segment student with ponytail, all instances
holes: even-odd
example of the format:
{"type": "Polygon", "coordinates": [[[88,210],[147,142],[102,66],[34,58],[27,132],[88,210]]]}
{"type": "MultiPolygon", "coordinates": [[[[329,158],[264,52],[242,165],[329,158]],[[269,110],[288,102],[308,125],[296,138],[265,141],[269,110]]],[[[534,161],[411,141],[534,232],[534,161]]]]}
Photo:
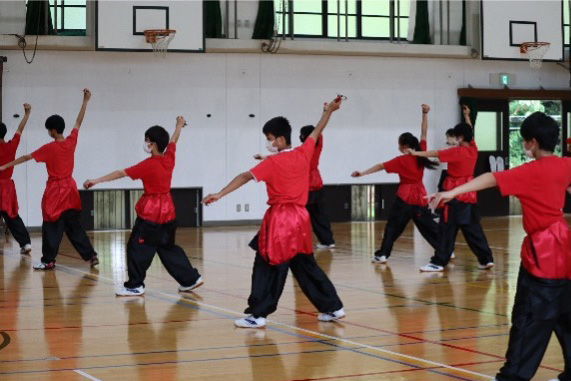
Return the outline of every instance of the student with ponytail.
{"type": "MultiPolygon", "coordinates": [[[[387,223],[385,227],[382,243],[380,250],[376,251],[372,263],[386,263],[391,253],[394,243],[402,233],[410,220],[412,219],[422,235],[432,246],[436,248],[438,229],[430,211],[427,207],[426,191],[422,182],[424,169],[435,169],[437,164],[424,157],[414,157],[407,155],[401,155],[389,161],[374,166],[362,172],[356,171],[352,173],[352,177],[359,177],[384,170],[388,173],[397,173],[400,179],[400,183],[397,193],[397,198],[391,209],[387,223]]],[[[422,104],[422,110],[421,141],[409,132],[401,134],[398,141],[400,153],[406,153],[409,149],[413,151],[426,151],[426,137],[428,125],[427,116],[430,109],[429,106],[422,104]]]]}

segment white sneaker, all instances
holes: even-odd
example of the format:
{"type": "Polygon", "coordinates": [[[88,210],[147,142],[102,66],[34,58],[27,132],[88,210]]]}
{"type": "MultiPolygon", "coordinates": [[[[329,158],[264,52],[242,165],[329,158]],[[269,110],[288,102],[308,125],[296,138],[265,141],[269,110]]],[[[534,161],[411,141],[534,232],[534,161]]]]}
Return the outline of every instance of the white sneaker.
{"type": "Polygon", "coordinates": [[[262,317],[256,318],[255,318],[251,315],[249,316],[244,318],[236,319],[234,323],[236,327],[245,328],[261,328],[265,327],[266,323],[266,319],[262,317]]]}
{"type": "Polygon", "coordinates": [[[450,259],[455,259],[456,257],[454,252],[453,252],[450,257],[450,259]]]}
{"type": "Polygon", "coordinates": [[[383,255],[384,256],[374,256],[372,260],[372,263],[379,263],[383,264],[387,263],[387,257],[383,255]]]}
{"type": "Polygon", "coordinates": [[[178,291],[181,292],[189,292],[199,287],[204,284],[202,277],[199,277],[196,282],[192,285],[187,287],[181,286],[179,286],[178,291]]]}
{"type": "Polygon", "coordinates": [[[25,246],[21,248],[20,253],[21,254],[30,254],[32,250],[31,244],[26,244],[25,246]]]}
{"type": "Polygon", "coordinates": [[[324,313],[319,313],[318,316],[318,320],[324,322],[330,322],[338,320],[343,318],[346,316],[343,308],[340,309],[334,312],[324,313]]]}
{"type": "Polygon", "coordinates": [[[444,270],[444,267],[430,263],[420,268],[420,271],[423,272],[440,272],[444,270]]]}
{"type": "Polygon", "coordinates": [[[323,244],[319,243],[321,244],[317,244],[316,247],[318,249],[331,249],[335,248],[335,244],[329,244],[331,245],[323,244]]]}
{"type": "Polygon", "coordinates": [[[136,288],[127,288],[125,287],[115,292],[116,296],[140,296],[144,294],[144,286],[140,286],[136,288]]]}
{"type": "Polygon", "coordinates": [[[490,269],[494,267],[494,263],[492,262],[490,262],[484,265],[480,264],[478,266],[479,269],[484,270],[490,269]]]}
{"type": "Polygon", "coordinates": [[[34,265],[33,264],[33,269],[38,270],[50,270],[55,268],[55,261],[52,261],[48,263],[41,262],[34,265]]]}

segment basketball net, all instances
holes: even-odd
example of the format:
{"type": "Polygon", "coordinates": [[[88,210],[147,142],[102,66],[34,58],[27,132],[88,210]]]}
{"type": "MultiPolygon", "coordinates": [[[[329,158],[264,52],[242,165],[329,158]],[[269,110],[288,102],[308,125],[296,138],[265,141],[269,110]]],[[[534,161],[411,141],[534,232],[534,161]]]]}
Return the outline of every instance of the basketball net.
{"type": "Polygon", "coordinates": [[[521,44],[520,51],[522,54],[526,54],[529,59],[531,68],[538,69],[542,67],[542,61],[544,56],[549,49],[551,44],[547,42],[526,42],[521,44]]]}
{"type": "Polygon", "coordinates": [[[144,34],[146,38],[146,42],[151,44],[153,51],[155,55],[164,57],[168,51],[168,47],[170,43],[176,35],[176,30],[166,29],[156,29],[154,30],[145,30],[144,34]]]}

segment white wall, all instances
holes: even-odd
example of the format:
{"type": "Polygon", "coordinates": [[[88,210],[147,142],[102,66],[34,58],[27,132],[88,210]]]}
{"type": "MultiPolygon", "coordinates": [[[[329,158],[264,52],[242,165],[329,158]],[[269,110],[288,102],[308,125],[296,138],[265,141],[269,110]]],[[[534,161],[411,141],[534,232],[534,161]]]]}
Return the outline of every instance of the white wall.
{"type": "MultiPolygon", "coordinates": [[[[398,154],[396,143],[398,135],[406,131],[419,132],[421,103],[431,104],[429,148],[442,148],[444,131],[458,122],[457,89],[461,87],[489,87],[489,73],[506,72],[517,74],[517,88],[566,89],[569,72],[549,62],[541,71],[530,71],[529,63],[469,60],[240,54],[170,54],[164,59],[145,53],[39,51],[33,64],[27,65],[18,51],[3,51],[8,58],[4,75],[3,104],[4,120],[13,134],[18,122],[12,115],[22,113],[22,103],[32,103],[32,114],[17,155],[28,153],[50,140],[42,124],[49,115],[59,112],[65,119],[70,131],[80,106],[83,87],[89,87],[93,93],[78,144],[74,176],[79,185],[87,178],[101,175],[118,168],[123,168],[145,158],[142,145],[144,129],[156,123],[173,130],[176,115],[183,114],[189,123],[179,142],[177,167],[173,179],[173,187],[202,186],[205,193],[217,191],[238,173],[255,165],[251,155],[264,150],[264,140],[261,129],[265,120],[278,115],[288,116],[294,128],[293,139],[297,144],[297,130],[303,125],[317,122],[323,101],[330,100],[339,92],[349,97],[342,110],[335,114],[326,132],[326,144],[322,158],[321,169],[325,183],[352,183],[351,172],[391,158],[398,154]]],[[[251,183],[217,204],[204,209],[204,221],[260,219],[265,209],[265,189],[263,185],[251,183]],[[250,204],[250,213],[236,212],[236,203],[250,204]]],[[[39,226],[41,222],[40,202],[47,176],[43,165],[31,162],[17,168],[14,172],[23,220],[30,226],[39,226]]],[[[363,178],[361,182],[396,182],[396,175],[379,174],[363,178]]],[[[124,180],[105,185],[110,188],[140,187],[140,183],[124,180]]],[[[424,177],[428,190],[434,190],[439,172],[430,172],[424,177]]]]}

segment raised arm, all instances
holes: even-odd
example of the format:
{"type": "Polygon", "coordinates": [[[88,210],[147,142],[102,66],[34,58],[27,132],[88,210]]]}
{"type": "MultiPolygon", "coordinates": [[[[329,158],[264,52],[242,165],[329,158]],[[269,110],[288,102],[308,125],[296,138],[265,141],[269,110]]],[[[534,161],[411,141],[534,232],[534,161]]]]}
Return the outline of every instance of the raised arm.
{"type": "Polygon", "coordinates": [[[185,121],[184,117],[180,116],[177,117],[176,129],[171,138],[171,142],[177,143],[179,139],[182,128],[187,125],[186,121],[185,121]]]}
{"type": "Polygon", "coordinates": [[[213,202],[217,201],[226,195],[236,190],[250,181],[254,179],[253,175],[249,172],[243,172],[237,176],[225,187],[219,192],[214,194],[210,194],[205,197],[202,201],[202,203],[207,205],[213,202]]]}
{"type": "Polygon", "coordinates": [[[470,108],[466,105],[462,105],[462,109],[464,120],[464,122],[471,126],[473,129],[473,126],[470,115],[470,108]]]}
{"type": "Polygon", "coordinates": [[[497,186],[497,182],[494,175],[490,172],[483,174],[468,182],[447,192],[442,192],[426,196],[429,201],[431,208],[434,209],[441,203],[446,203],[450,201],[461,194],[483,190],[497,186]]]}
{"type": "Polygon", "coordinates": [[[17,165],[21,164],[30,160],[33,158],[32,155],[29,154],[21,156],[13,161],[10,162],[1,166],[0,167],[0,171],[5,171],[5,170],[17,165]]]}
{"type": "Polygon", "coordinates": [[[83,121],[87,106],[88,103],[91,97],[91,93],[89,89],[85,88],[83,91],[83,102],[79,113],[75,123],[74,129],[75,129],[79,130],[83,121]]]}
{"type": "Polygon", "coordinates": [[[23,118],[20,123],[16,132],[18,134],[22,134],[23,131],[26,125],[29,118],[31,112],[31,108],[30,104],[25,103],[24,106],[25,113],[23,118]]]}
{"type": "Polygon", "coordinates": [[[314,141],[317,142],[319,137],[326,126],[329,120],[332,113],[338,109],[339,109],[342,102],[342,98],[338,97],[328,104],[324,104],[323,113],[321,118],[312,132],[309,137],[313,138],[314,141]]]}
{"type": "Polygon", "coordinates": [[[426,140],[427,138],[428,123],[428,119],[427,117],[430,110],[429,106],[425,104],[421,104],[422,114],[421,132],[421,136],[420,140],[426,140]]]}
{"type": "Polygon", "coordinates": [[[127,176],[127,173],[123,170],[117,170],[115,171],[110,173],[106,175],[96,179],[89,179],[85,181],[83,185],[85,189],[89,189],[96,185],[97,184],[105,182],[113,181],[127,176]]]}
{"type": "Polygon", "coordinates": [[[380,164],[377,164],[370,168],[364,171],[355,171],[350,175],[353,177],[360,177],[377,172],[384,170],[384,166],[381,162],[380,164]]]}

